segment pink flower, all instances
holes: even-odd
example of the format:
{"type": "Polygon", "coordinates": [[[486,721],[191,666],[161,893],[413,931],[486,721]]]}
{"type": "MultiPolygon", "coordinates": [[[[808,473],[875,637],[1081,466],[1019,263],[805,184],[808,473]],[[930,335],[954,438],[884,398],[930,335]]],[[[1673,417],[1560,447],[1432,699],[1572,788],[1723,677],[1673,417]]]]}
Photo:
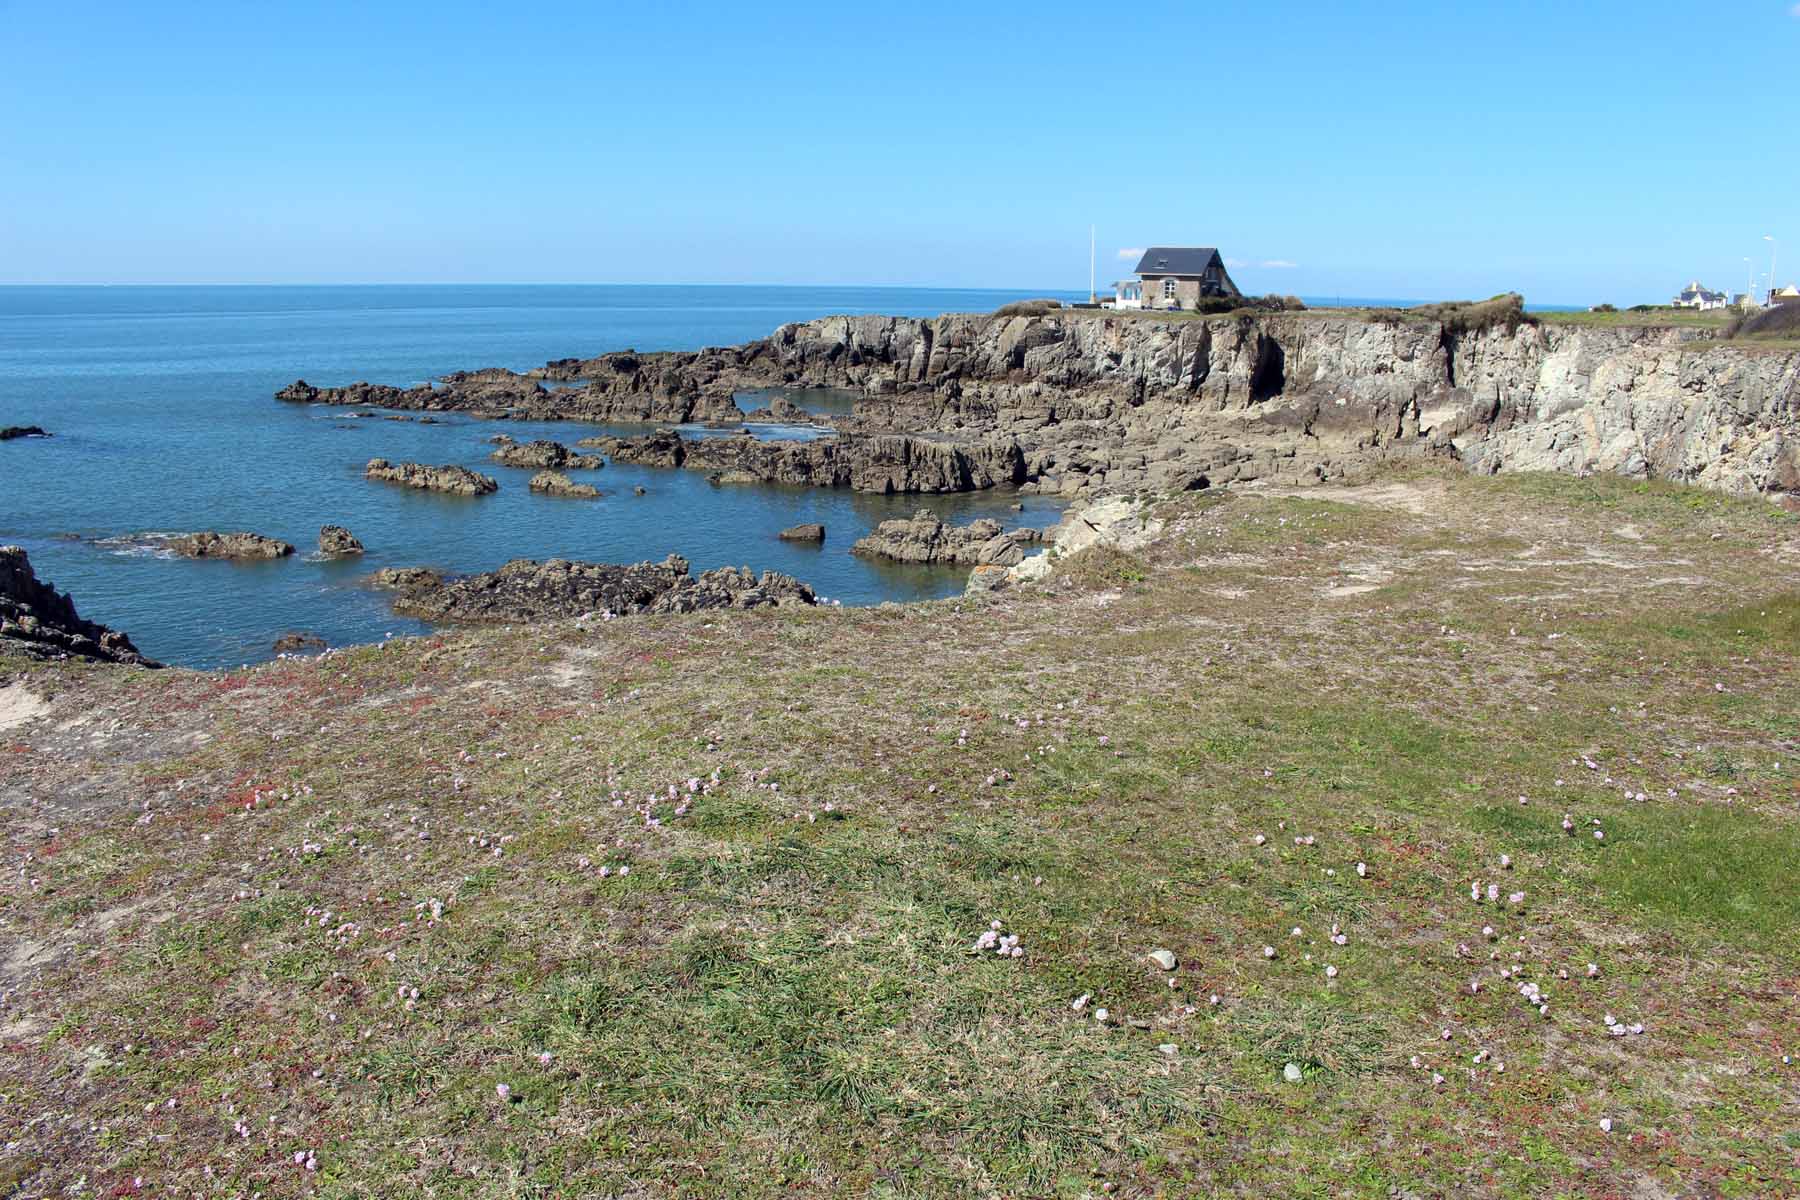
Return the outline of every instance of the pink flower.
{"type": "Polygon", "coordinates": [[[496,1095],[501,1102],[508,1102],[511,1097],[511,1090],[508,1084],[503,1083],[495,1084],[495,1091],[496,1095]]]}

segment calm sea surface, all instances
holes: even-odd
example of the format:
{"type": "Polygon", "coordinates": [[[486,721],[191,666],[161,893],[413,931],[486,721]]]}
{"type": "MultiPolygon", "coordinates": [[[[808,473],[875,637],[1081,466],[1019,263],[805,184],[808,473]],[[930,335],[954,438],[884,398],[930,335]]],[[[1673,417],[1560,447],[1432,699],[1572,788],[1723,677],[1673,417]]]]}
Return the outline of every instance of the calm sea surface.
{"type": "Polygon", "coordinates": [[[439,425],[346,419],[346,410],[276,403],[271,394],[288,382],[417,384],[461,367],[535,368],[549,359],[623,349],[690,349],[763,337],[781,323],[837,313],[916,315],[990,310],[1020,293],[929,289],[587,286],[0,288],[0,425],[41,425],[56,436],[0,443],[0,542],[24,545],[40,577],[73,594],[82,615],[125,630],[149,656],[202,668],[268,659],[276,636],[304,630],[339,645],[422,631],[360,582],[378,566],[430,565],[451,572],[488,571],[515,557],[559,557],[625,563],[680,553],[699,571],[728,564],[789,572],[845,605],[943,596],[961,590],[964,572],[877,564],[849,556],[849,545],[880,521],[927,507],[959,520],[991,515],[1011,525],[1053,523],[1060,510],[1048,500],[995,493],[946,497],[877,497],[830,490],[708,484],[699,473],[618,465],[574,474],[605,492],[599,501],[560,500],[528,493],[529,472],[488,463],[486,438],[498,431],[570,442],[604,428],[574,423],[486,423],[449,414],[439,425]],[[253,564],[169,559],[131,540],[136,534],[250,529],[296,544],[290,560],[253,564]],[[374,456],[475,467],[501,480],[499,494],[467,501],[365,482],[361,467],[374,456]],[[368,547],[360,561],[310,559],[323,523],[346,524],[368,547]],[[823,549],[778,541],[780,527],[822,521],[829,535],[823,549]]]}

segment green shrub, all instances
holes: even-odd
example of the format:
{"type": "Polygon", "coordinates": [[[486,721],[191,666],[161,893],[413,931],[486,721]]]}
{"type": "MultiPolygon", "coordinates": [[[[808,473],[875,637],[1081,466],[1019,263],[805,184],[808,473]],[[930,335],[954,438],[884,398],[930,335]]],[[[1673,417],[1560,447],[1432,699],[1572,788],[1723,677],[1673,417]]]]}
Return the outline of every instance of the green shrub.
{"type": "Polygon", "coordinates": [[[1800,336],[1800,303],[1788,303],[1769,307],[1753,314],[1746,314],[1736,317],[1726,326],[1722,337],[1791,337],[1800,336]]]}
{"type": "Polygon", "coordinates": [[[993,315],[1000,317],[1023,316],[1041,316],[1061,308],[1061,301],[1046,298],[1018,301],[1006,304],[996,309],[993,315]]]}
{"type": "Polygon", "coordinates": [[[1502,325],[1509,333],[1522,324],[1536,323],[1524,312],[1522,295],[1516,293],[1503,293],[1481,302],[1457,301],[1419,306],[1409,310],[1414,315],[1439,322],[1447,331],[1456,333],[1477,332],[1502,325]]]}
{"type": "Polygon", "coordinates": [[[1615,306],[1609,303],[1603,303],[1593,307],[1591,311],[1598,313],[1615,313],[1619,310],[1615,306]]]}

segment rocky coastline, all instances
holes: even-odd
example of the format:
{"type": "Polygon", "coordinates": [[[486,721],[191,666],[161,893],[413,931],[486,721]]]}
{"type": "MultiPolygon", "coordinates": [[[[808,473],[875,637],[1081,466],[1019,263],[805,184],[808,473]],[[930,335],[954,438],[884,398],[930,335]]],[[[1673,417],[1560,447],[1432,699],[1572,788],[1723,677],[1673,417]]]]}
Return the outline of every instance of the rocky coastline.
{"type": "Polygon", "coordinates": [[[76,658],[111,664],[157,667],[162,665],[144,656],[125,633],[79,617],[72,598],[37,578],[25,550],[17,546],[0,546],[0,644],[36,659],[76,658]]]}
{"type": "Polygon", "coordinates": [[[1056,310],[1017,316],[956,314],[933,318],[839,316],[781,326],[769,337],[726,348],[557,360],[525,375],[497,369],[459,372],[422,388],[317,388],[300,381],[277,393],[282,400],[476,413],[493,417],[672,424],[744,421],[733,397],[741,390],[774,387],[849,389],[860,396],[833,436],[810,442],[744,444],[755,439],[693,439],[677,451],[657,435],[614,446],[622,461],[700,469],[720,477],[899,492],[957,491],[1006,486],[1065,497],[1189,489],[1251,479],[1300,484],[1340,480],[1385,459],[1427,456],[1453,459],[1478,472],[1552,470],[1673,479],[1743,495],[1800,498],[1800,351],[1746,350],[1696,330],[1539,324],[1525,317],[1472,328],[1441,306],[1434,313],[1261,312],[1185,318],[1056,310]]]}

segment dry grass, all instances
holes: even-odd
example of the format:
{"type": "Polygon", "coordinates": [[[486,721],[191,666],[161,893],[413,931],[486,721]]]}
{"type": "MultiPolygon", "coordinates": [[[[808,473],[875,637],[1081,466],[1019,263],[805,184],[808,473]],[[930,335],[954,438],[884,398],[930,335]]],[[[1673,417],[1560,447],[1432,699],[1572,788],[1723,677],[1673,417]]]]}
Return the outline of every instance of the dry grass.
{"type": "Polygon", "coordinates": [[[218,674],[5,666],[52,710],[6,735],[0,783],[14,868],[1,886],[0,1180],[17,1195],[186,1195],[1099,1195],[1782,1195],[1800,1190],[1796,978],[1800,556],[1793,517],[1683,488],[1529,477],[1482,480],[1414,473],[1360,489],[1186,497],[1167,506],[1168,535],[1139,554],[1083,554],[1041,591],[922,606],[688,617],[461,633],[218,674]],[[996,919],[1026,950],[1016,960],[970,949],[996,919]],[[1499,904],[1470,901],[1472,879],[1501,885],[1499,904]],[[1548,993],[1548,1017],[1518,995],[1523,980],[1548,993]],[[1179,955],[1173,974],[1144,960],[1153,946],[1179,955]],[[1647,1032],[1609,1037],[1604,1015],[1647,1032]]]}

